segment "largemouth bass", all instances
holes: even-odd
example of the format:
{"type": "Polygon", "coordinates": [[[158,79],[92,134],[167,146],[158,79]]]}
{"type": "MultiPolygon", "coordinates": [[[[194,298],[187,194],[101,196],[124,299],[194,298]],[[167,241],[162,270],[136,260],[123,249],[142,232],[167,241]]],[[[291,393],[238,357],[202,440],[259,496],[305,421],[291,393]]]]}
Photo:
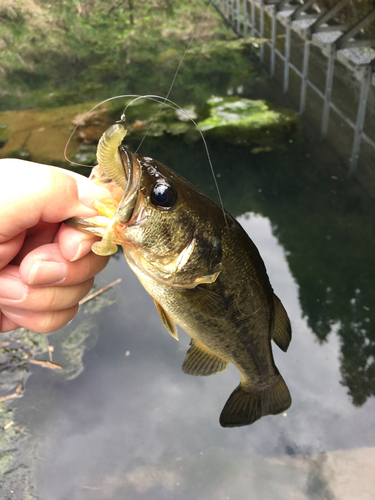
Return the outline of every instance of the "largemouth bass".
{"type": "Polygon", "coordinates": [[[231,361],[241,373],[241,382],[230,396],[221,413],[220,423],[224,428],[251,424],[263,416],[284,412],[291,404],[291,397],[287,387],[274,362],[271,345],[271,339],[285,352],[292,337],[290,323],[284,307],[273,292],[263,261],[255,245],[237,221],[216,203],[175,172],[156,160],[133,153],[120,144],[126,133],[123,123],[118,123],[109,128],[103,135],[98,146],[97,155],[99,166],[93,170],[92,180],[106,185],[112,190],[113,198],[95,203],[101,216],[88,219],[72,218],[67,223],[84,231],[101,236],[102,240],[93,245],[93,251],[101,255],[113,254],[121,244],[128,263],[154,301],[162,322],[173,338],[178,339],[176,324],[180,326],[192,339],[181,369],[188,374],[205,376],[224,371],[231,361]]]}

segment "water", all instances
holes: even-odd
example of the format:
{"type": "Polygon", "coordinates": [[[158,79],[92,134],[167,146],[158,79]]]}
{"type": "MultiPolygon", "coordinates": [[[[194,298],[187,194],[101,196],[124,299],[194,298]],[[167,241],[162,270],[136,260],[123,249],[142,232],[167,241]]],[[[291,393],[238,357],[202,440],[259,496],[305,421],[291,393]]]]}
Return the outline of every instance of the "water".
{"type": "MultiPolygon", "coordinates": [[[[21,435],[17,470],[27,471],[28,486],[11,481],[5,498],[25,498],[22,487],[42,500],[163,499],[241,500],[370,499],[375,487],[371,466],[375,458],[374,289],[374,200],[353,180],[349,180],[339,162],[319,143],[298,137],[280,150],[255,156],[242,149],[211,144],[210,148],[226,208],[234,214],[257,245],[264,260],[275,291],[286,307],[293,327],[293,339],[287,354],[273,346],[275,361],[292,394],[293,404],[286,414],[265,417],[251,426],[223,430],[218,421],[222,407],[239,381],[239,372],[231,365],[226,372],[210,377],[191,377],[180,370],[190,340],[180,329],[178,342],[171,338],[161,323],[153,303],[126,264],[122,255],[118,253],[95,281],[98,288],[121,276],[123,282],[83,307],[70,325],[48,337],[55,349],[53,360],[65,367],[61,373],[32,366],[24,397],[14,401],[14,431],[21,435]]],[[[174,141],[143,144],[143,152],[173,167],[210,195],[215,196],[213,181],[200,144],[187,146],[174,141]]]]}

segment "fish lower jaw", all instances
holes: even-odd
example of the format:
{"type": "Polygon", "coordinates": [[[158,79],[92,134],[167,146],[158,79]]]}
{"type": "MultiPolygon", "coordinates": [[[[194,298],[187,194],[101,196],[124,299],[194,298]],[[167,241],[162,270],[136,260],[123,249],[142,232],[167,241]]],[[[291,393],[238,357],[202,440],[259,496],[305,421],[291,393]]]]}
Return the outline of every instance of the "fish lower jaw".
{"type": "Polygon", "coordinates": [[[98,216],[94,217],[88,218],[73,217],[64,221],[65,224],[76,229],[95,236],[103,237],[106,229],[109,223],[110,219],[103,216],[98,216]]]}
{"type": "Polygon", "coordinates": [[[105,216],[101,215],[100,216],[96,216],[88,219],[84,219],[88,222],[93,224],[98,228],[106,228],[109,224],[111,220],[111,219],[105,216]]]}

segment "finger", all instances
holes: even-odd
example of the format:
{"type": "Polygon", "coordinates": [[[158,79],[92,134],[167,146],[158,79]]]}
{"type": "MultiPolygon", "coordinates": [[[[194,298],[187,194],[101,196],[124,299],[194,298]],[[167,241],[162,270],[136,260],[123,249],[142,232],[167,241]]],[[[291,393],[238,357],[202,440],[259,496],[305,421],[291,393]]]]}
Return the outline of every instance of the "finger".
{"type": "Polygon", "coordinates": [[[62,310],[71,307],[79,302],[89,291],[93,284],[93,277],[81,283],[68,286],[29,286],[23,283],[19,276],[15,276],[10,273],[3,272],[12,266],[7,266],[4,270],[0,272],[0,305],[15,307],[13,308],[37,312],[62,310]]]}
{"type": "Polygon", "coordinates": [[[55,241],[58,241],[61,253],[67,260],[72,261],[80,259],[91,251],[92,244],[100,239],[99,238],[77,230],[64,224],[62,224],[56,236],[55,241]]]}
{"type": "Polygon", "coordinates": [[[96,255],[91,251],[78,260],[72,262],[68,260],[63,256],[57,243],[53,243],[36,248],[26,256],[21,263],[19,271],[20,277],[23,282],[28,285],[50,285],[65,286],[77,284],[85,281],[93,277],[104,269],[109,260],[109,257],[101,257],[96,255]]]}
{"type": "Polygon", "coordinates": [[[12,265],[19,265],[25,256],[40,246],[50,243],[53,241],[60,226],[60,223],[52,224],[43,222],[39,222],[35,227],[31,228],[26,231],[26,236],[24,240],[23,244],[20,250],[12,260],[12,265]]]}
{"type": "Polygon", "coordinates": [[[0,310],[0,332],[2,332],[2,333],[11,331],[17,329],[20,325],[9,318],[3,314],[1,308],[0,310]]]}
{"type": "Polygon", "coordinates": [[[26,235],[26,231],[24,231],[13,238],[0,244],[0,270],[4,267],[17,255],[23,244],[26,235]]]}
{"type": "Polygon", "coordinates": [[[56,168],[48,166],[15,159],[2,159],[0,163],[0,197],[1,201],[0,210],[1,229],[0,238],[0,243],[12,238],[26,229],[34,226],[41,220],[47,222],[60,222],[72,216],[90,217],[96,214],[92,204],[95,199],[110,196],[109,191],[102,187],[97,186],[82,175],[80,180],[56,168]]]}
{"type": "Polygon", "coordinates": [[[14,325],[17,327],[23,327],[38,333],[50,333],[61,328],[74,318],[78,311],[78,304],[66,309],[56,311],[42,312],[34,312],[2,306],[2,314],[1,331],[4,332],[12,330],[14,325]]]}

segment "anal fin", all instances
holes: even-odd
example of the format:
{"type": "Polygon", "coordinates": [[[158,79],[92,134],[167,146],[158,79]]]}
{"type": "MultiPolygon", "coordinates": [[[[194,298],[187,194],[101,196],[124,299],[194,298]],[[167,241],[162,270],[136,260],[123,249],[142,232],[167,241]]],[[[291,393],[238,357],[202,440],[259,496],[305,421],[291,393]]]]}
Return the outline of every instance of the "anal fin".
{"type": "Polygon", "coordinates": [[[195,340],[192,339],[190,343],[190,347],[186,354],[186,356],[181,369],[186,373],[192,375],[208,376],[209,375],[224,371],[228,365],[228,361],[214,353],[195,340]]]}
{"type": "Polygon", "coordinates": [[[162,323],[170,334],[171,336],[177,340],[179,340],[177,330],[177,328],[175,324],[170,316],[160,304],[154,299],[153,299],[157,310],[159,314],[162,323]]]}
{"type": "Polygon", "coordinates": [[[275,321],[274,331],[272,338],[279,348],[286,352],[289,346],[291,339],[291,327],[289,318],[279,298],[274,294],[275,321]]]}

